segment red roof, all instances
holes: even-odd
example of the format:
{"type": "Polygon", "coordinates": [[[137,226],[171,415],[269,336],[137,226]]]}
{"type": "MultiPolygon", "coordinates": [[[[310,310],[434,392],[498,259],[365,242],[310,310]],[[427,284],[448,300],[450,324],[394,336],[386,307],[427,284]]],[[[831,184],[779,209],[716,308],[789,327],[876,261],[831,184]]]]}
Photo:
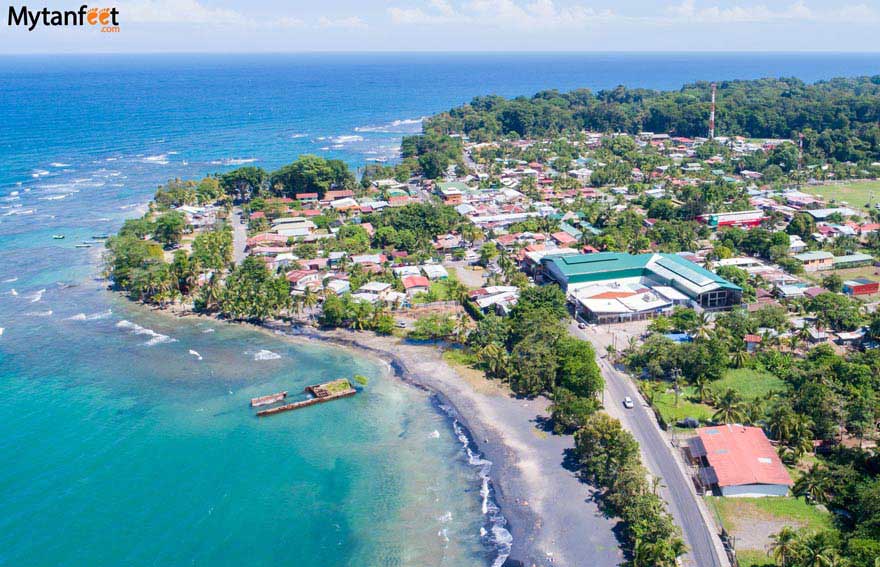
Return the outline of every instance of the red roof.
{"type": "Polygon", "coordinates": [[[430,282],[427,277],[423,276],[409,276],[402,278],[403,287],[408,290],[412,288],[421,287],[430,287],[430,282]]]}
{"type": "Polygon", "coordinates": [[[251,219],[265,218],[265,213],[262,211],[255,211],[257,212],[253,212],[249,215],[251,219]]]}
{"type": "Polygon", "coordinates": [[[728,424],[715,427],[706,427],[697,429],[698,440],[693,447],[695,455],[705,456],[720,487],[759,484],[769,484],[791,486],[793,482],[776,452],[766,437],[761,428],[728,424]]]}
{"type": "Polygon", "coordinates": [[[555,233],[551,234],[552,238],[561,244],[569,244],[576,243],[577,239],[565,232],[560,231],[555,233]]]}
{"type": "Polygon", "coordinates": [[[298,200],[314,200],[318,199],[319,195],[317,192],[312,192],[310,193],[300,193],[296,194],[297,201],[298,200]]]}
{"type": "Polygon", "coordinates": [[[762,337],[758,335],[750,334],[748,334],[744,336],[744,341],[747,343],[761,343],[762,341],[762,337]]]}

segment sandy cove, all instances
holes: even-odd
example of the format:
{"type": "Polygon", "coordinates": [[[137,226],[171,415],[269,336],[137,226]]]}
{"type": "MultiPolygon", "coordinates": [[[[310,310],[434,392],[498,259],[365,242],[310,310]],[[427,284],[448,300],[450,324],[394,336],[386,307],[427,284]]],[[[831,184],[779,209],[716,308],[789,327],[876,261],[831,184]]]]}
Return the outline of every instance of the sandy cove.
{"type": "MultiPolygon", "coordinates": [[[[212,320],[243,325],[295,342],[319,342],[350,349],[356,353],[384,361],[390,373],[407,383],[431,392],[443,405],[453,408],[456,418],[465,428],[479,452],[493,463],[490,476],[496,502],[507,521],[513,540],[510,557],[504,565],[532,567],[568,566],[614,567],[624,560],[613,530],[617,522],[604,517],[593,500],[594,491],[565,466],[568,451],[573,445],[573,436],[553,434],[547,424],[549,400],[543,397],[530,400],[515,398],[507,389],[476,372],[454,368],[442,358],[442,349],[436,344],[414,343],[365,331],[323,330],[274,322],[261,325],[233,323],[209,316],[212,320]]],[[[153,309],[177,317],[207,317],[173,309],[153,309]]]]}

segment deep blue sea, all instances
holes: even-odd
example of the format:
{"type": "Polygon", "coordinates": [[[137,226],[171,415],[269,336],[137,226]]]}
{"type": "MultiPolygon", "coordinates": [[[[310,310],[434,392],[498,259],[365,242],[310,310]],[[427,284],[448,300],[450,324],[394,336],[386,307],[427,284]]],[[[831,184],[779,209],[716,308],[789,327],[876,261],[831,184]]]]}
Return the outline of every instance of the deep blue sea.
{"type": "Polygon", "coordinates": [[[880,73],[880,56],[846,54],[448,54],[0,57],[0,357],[0,565],[152,565],[326,565],[450,566],[491,564],[498,555],[482,509],[480,471],[472,466],[451,421],[425,394],[391,378],[379,364],[330,347],[295,345],[267,334],[201,321],[173,321],[150,314],[107,292],[100,280],[100,248],[76,249],[75,243],[112,231],[147,202],[158,184],[172,177],[193,177],[250,163],[271,169],[309,152],[344,159],[356,168],[374,159],[395,159],[400,135],[419,131],[421,118],[483,94],[530,95],[542,89],[611,88],[617,85],[672,89],[688,81],[787,76],[809,80],[880,73]],[[246,406],[250,397],[283,389],[296,392],[308,383],[357,372],[372,379],[361,396],[324,407],[257,421],[246,406]]]}

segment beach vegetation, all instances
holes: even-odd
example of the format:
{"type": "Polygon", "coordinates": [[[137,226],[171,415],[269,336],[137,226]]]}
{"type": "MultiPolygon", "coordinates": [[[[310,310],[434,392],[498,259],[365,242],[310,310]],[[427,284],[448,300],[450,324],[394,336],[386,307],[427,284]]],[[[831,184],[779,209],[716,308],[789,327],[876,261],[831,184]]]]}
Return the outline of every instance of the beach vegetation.
{"type": "Polygon", "coordinates": [[[228,275],[219,302],[219,310],[221,314],[232,319],[260,321],[278,316],[281,311],[290,307],[291,301],[289,282],[282,276],[274,276],[260,259],[252,256],[247,258],[228,275]]]}

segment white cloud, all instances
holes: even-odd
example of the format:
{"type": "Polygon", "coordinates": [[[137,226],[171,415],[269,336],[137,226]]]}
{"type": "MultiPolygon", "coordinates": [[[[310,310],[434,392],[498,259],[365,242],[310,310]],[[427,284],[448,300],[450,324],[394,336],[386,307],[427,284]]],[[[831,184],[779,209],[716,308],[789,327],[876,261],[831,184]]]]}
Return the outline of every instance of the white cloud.
{"type": "Polygon", "coordinates": [[[456,8],[445,0],[430,0],[425,6],[407,7],[390,7],[388,12],[393,24],[428,24],[459,23],[498,27],[512,27],[521,29],[579,27],[602,21],[608,21],[616,16],[611,10],[598,10],[579,4],[568,6],[557,5],[553,0],[533,0],[529,2],[521,3],[514,0],[471,0],[456,8]]]}
{"type": "Polygon", "coordinates": [[[716,5],[698,5],[695,0],[682,0],[681,3],[667,7],[665,17],[653,18],[654,21],[670,23],[680,22],[695,23],[762,23],[802,21],[850,23],[862,23],[878,21],[880,17],[877,12],[865,4],[847,5],[829,10],[813,10],[803,0],[799,0],[787,6],[779,8],[770,8],[762,4],[746,5],[734,4],[726,6],[716,5]]]}
{"type": "Polygon", "coordinates": [[[222,8],[213,8],[203,5],[197,0],[136,0],[129,3],[123,3],[119,6],[121,22],[148,23],[187,23],[210,24],[248,24],[252,21],[238,11],[222,8]]]}
{"type": "Polygon", "coordinates": [[[286,28],[294,28],[301,27],[306,23],[302,20],[294,17],[283,16],[274,21],[275,27],[286,28]]]}
{"type": "Polygon", "coordinates": [[[335,18],[321,17],[318,21],[318,25],[323,28],[359,29],[366,29],[368,26],[364,20],[356,16],[350,16],[352,17],[335,18]]]}

